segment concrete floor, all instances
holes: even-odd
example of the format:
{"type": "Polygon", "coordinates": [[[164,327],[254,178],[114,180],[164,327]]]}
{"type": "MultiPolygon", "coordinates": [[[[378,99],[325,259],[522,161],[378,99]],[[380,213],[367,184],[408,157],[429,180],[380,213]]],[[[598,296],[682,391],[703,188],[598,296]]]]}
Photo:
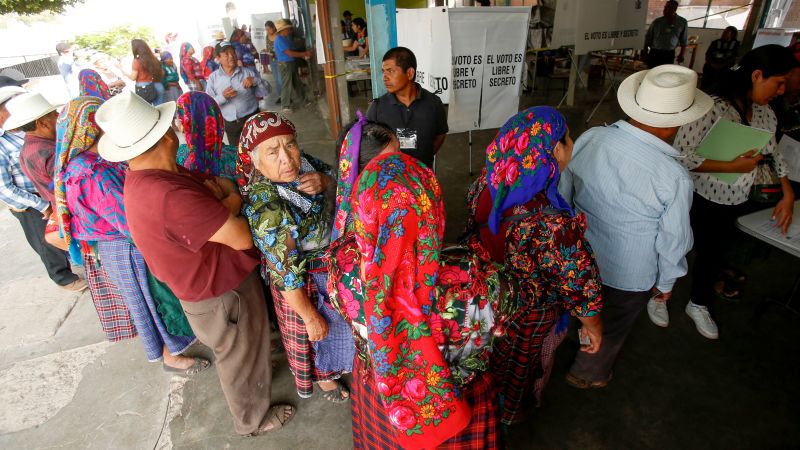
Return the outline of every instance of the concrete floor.
{"type": "MultiPolygon", "coordinates": [[[[113,344],[105,343],[88,292],[78,296],[58,289],[49,281],[36,255],[30,250],[15,219],[5,209],[0,214],[0,344],[0,449],[252,449],[351,449],[349,405],[334,405],[317,396],[305,401],[296,397],[285,359],[279,359],[272,384],[275,401],[289,401],[298,406],[297,417],[285,429],[260,438],[244,439],[235,435],[214,368],[191,379],[165,374],[158,363],[146,363],[138,340],[113,344]]],[[[785,295],[800,269],[797,259],[759,245],[755,257],[740,264],[751,280],[740,303],[719,303],[715,310],[722,339],[714,342],[701,337],[683,312],[688,296],[688,279],[680,280],[670,306],[673,321],[668,329],[657,328],[643,315],[636,325],[618,361],[613,382],[601,391],[578,391],[562,381],[576,347],[568,342],[559,350],[555,369],[541,409],[526,423],[509,429],[509,449],[548,448],[800,448],[800,389],[797,382],[800,366],[796,344],[799,319],[776,306],[756,320],[754,310],[766,295],[785,295]]],[[[466,218],[465,193],[474,176],[469,176],[469,148],[466,134],[449,135],[438,159],[437,174],[443,186],[448,215],[447,240],[455,240],[466,218]]],[[[307,111],[294,112],[302,149],[329,162],[335,161],[336,151],[319,114],[307,111]]],[[[579,94],[579,107],[564,109],[574,137],[587,128],[583,119],[602,93],[601,85],[593,84],[589,93],[579,94]]],[[[496,130],[473,132],[473,171],[476,176],[483,165],[483,151],[496,130]]],[[[591,126],[622,117],[613,99],[602,105],[591,126]]],[[[523,96],[521,106],[557,103],[562,93],[556,90],[549,95],[523,96]]],[[[738,245],[749,250],[752,242],[743,237],[738,245]]],[[[198,345],[194,353],[208,355],[208,349],[198,345]]],[[[353,100],[365,110],[364,95],[353,100]]]]}

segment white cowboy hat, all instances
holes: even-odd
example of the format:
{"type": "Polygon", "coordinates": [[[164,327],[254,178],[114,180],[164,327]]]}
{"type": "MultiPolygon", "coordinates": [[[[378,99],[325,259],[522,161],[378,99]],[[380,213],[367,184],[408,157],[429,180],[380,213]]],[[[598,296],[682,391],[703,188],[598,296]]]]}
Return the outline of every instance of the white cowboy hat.
{"type": "Polygon", "coordinates": [[[125,91],[103,103],[97,111],[95,117],[97,124],[104,132],[98,144],[99,153],[105,159],[112,162],[126,161],[140,155],[155,145],[167,132],[172,122],[176,108],[176,102],[168,102],[155,107],[131,91],[125,91]]]}
{"type": "Polygon", "coordinates": [[[4,124],[4,128],[8,130],[12,130],[33,122],[38,119],[57,109],[59,107],[50,103],[39,93],[33,92],[28,92],[17,95],[6,103],[6,107],[10,115],[4,124]]]}
{"type": "Polygon", "coordinates": [[[292,23],[288,20],[284,19],[278,19],[276,23],[276,33],[279,33],[284,30],[288,28],[292,28],[293,27],[292,23]]]}
{"type": "Polygon", "coordinates": [[[668,128],[681,126],[701,118],[713,107],[713,101],[710,96],[697,89],[697,72],[685,67],[669,64],[631,74],[621,84],[617,93],[619,105],[628,116],[640,123],[659,128],[668,128]]]}
{"type": "Polygon", "coordinates": [[[10,85],[12,86],[5,86],[0,89],[0,105],[4,104],[5,102],[18,95],[24,93],[29,92],[22,87],[10,85]]]}

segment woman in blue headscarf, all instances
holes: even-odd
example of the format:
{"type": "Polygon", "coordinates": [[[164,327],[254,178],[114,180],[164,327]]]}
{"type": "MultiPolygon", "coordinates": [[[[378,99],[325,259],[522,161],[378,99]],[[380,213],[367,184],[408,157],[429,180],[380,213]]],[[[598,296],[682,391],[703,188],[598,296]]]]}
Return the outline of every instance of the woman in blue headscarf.
{"type": "Polygon", "coordinates": [[[491,362],[491,370],[501,393],[501,423],[508,425],[526,419],[521,409],[525,399],[546,382],[554,348],[563,338],[566,328],[563,321],[556,327],[561,312],[568,312],[582,321],[582,351],[594,353],[599,349],[602,331],[599,315],[602,305],[599,273],[588,243],[584,238],[585,218],[574,211],[558,193],[559,176],[570,160],[573,145],[564,116],[554,108],[543,106],[521,111],[506,122],[487,149],[486,168],[470,189],[468,198],[471,212],[464,241],[476,252],[484,258],[504,265],[511,277],[519,280],[522,307],[512,317],[504,338],[495,344],[491,362]],[[546,348],[545,342],[549,337],[553,348],[546,348]],[[551,339],[557,328],[559,339],[551,339]]]}

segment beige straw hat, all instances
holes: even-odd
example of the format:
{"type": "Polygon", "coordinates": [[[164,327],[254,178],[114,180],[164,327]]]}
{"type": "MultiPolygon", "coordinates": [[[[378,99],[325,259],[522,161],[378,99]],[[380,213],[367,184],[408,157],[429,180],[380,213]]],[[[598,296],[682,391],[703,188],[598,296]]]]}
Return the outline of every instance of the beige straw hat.
{"type": "Polygon", "coordinates": [[[643,124],[660,128],[668,128],[680,126],[690,123],[704,116],[713,106],[713,101],[710,96],[696,88],[698,76],[696,72],[683,66],[669,64],[635,73],[624,80],[618,89],[617,96],[620,107],[631,118],[643,124]]]}
{"type": "Polygon", "coordinates": [[[30,123],[40,118],[57,109],[59,105],[53,105],[43,97],[40,93],[34,92],[28,92],[17,95],[6,103],[6,107],[10,115],[4,125],[4,129],[13,130],[30,123]]]}
{"type": "Polygon", "coordinates": [[[168,102],[155,107],[131,91],[126,91],[104,102],[97,111],[95,117],[97,124],[105,132],[98,143],[98,151],[103,158],[112,162],[126,161],[140,155],[155,145],[166,133],[172,122],[176,108],[176,102],[168,102]]]}

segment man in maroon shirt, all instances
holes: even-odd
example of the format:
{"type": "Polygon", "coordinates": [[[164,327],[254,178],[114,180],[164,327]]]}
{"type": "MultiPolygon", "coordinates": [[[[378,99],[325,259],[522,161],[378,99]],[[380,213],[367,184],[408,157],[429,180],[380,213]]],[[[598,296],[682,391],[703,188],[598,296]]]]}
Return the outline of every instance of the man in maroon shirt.
{"type": "MultiPolygon", "coordinates": [[[[20,170],[30,179],[39,195],[50,204],[49,208],[42,213],[46,220],[52,214],[55,203],[53,184],[56,130],[57,107],[51,104],[39,93],[30,92],[19,95],[8,101],[6,108],[10,115],[3,126],[8,130],[18,129],[25,132],[24,144],[19,154],[20,170]]],[[[78,292],[87,289],[87,284],[76,275],[71,273],[67,273],[68,278],[61,287],[68,290],[78,292]]]]}
{"type": "Polygon", "coordinates": [[[124,187],[124,207],[133,240],[156,278],[166,283],[180,300],[188,320],[199,340],[213,350],[220,382],[234,420],[234,428],[240,435],[255,436],[281,427],[293,417],[294,407],[285,404],[270,406],[271,383],[270,342],[267,309],[257,269],[259,261],[246,220],[239,216],[241,198],[234,184],[227,180],[188,171],[176,164],[178,138],[170,126],[175,110],[175,102],[170,102],[154,107],[131,92],[125,92],[105,102],[96,113],[96,121],[105,133],[99,143],[100,156],[112,162],[128,160],[130,169],[124,187]]]}

